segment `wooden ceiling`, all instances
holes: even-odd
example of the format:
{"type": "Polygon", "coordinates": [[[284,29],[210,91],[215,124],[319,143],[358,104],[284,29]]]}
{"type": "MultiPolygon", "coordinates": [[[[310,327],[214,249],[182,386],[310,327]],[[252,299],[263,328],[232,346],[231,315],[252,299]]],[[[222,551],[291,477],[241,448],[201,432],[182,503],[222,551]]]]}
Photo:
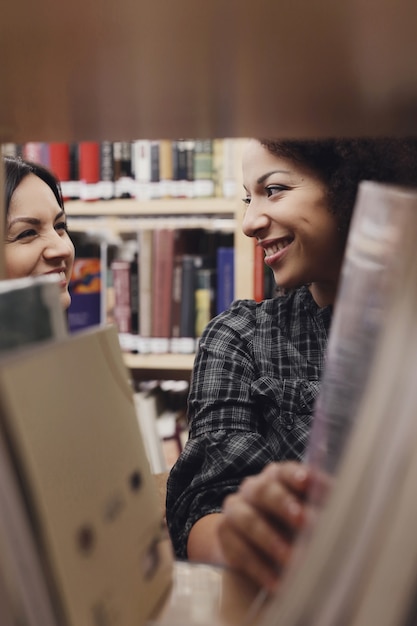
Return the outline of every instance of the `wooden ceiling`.
{"type": "Polygon", "coordinates": [[[0,142],[195,137],[279,136],[294,137],[417,133],[417,2],[413,0],[94,0],[36,0],[7,1],[1,8],[0,35],[0,142]]]}

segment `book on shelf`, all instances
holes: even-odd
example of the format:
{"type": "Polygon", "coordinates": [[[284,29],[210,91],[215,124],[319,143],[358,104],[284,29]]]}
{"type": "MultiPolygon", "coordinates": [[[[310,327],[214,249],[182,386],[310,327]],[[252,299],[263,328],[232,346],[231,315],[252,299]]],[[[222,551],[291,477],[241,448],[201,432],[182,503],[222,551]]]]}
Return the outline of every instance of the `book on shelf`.
{"type": "Polygon", "coordinates": [[[49,166],[53,174],[58,178],[61,188],[64,201],[71,197],[70,189],[68,189],[70,178],[70,147],[68,143],[64,142],[51,142],[49,145],[49,166]]]}
{"type": "Polygon", "coordinates": [[[9,613],[16,613],[17,622],[37,626],[55,626],[62,623],[72,626],[94,623],[109,623],[115,615],[120,623],[129,626],[146,624],[153,613],[164,601],[172,580],[173,560],[169,543],[163,540],[161,510],[139,427],[133,393],[123,361],[115,327],[108,327],[84,331],[74,335],[3,355],[0,359],[0,544],[3,550],[0,566],[0,596],[3,590],[9,602],[9,613]],[[62,401],[68,394],[68,381],[71,381],[71,402],[62,401]],[[1,587],[6,578],[7,590],[1,587]]]}
{"type": "Polygon", "coordinates": [[[78,149],[79,187],[80,199],[84,201],[91,201],[99,199],[100,195],[99,185],[100,181],[100,143],[95,141],[83,141],[79,143],[78,149]]]}
{"type": "Polygon", "coordinates": [[[142,353],[147,353],[151,352],[152,323],[152,298],[153,276],[154,271],[152,254],[153,244],[153,233],[151,229],[140,229],[138,233],[138,269],[139,291],[139,342],[138,351],[142,353]]]}
{"type": "Polygon", "coordinates": [[[114,172],[114,165],[113,144],[109,141],[101,141],[99,145],[99,172],[98,195],[99,199],[108,200],[115,197],[114,180],[115,175],[114,172]]]}
{"type": "Polygon", "coordinates": [[[159,143],[159,162],[160,198],[168,198],[172,196],[173,172],[173,156],[172,141],[168,139],[162,139],[159,143]]]}
{"type": "Polygon", "coordinates": [[[69,290],[71,297],[71,301],[68,311],[68,323],[70,331],[73,332],[92,326],[99,324],[103,321],[102,316],[102,303],[105,296],[105,289],[103,289],[102,276],[102,253],[99,245],[94,242],[80,242],[80,246],[76,247],[77,251],[69,285],[69,290]]]}
{"type": "Polygon", "coordinates": [[[219,314],[227,309],[234,300],[234,255],[235,257],[234,247],[230,246],[221,246],[217,249],[216,262],[217,281],[216,284],[216,314],[219,314]]]}
{"type": "Polygon", "coordinates": [[[197,198],[202,197],[212,197],[214,193],[213,162],[213,140],[209,139],[200,139],[195,140],[194,153],[194,170],[193,174],[194,182],[194,191],[193,195],[197,198]]]}
{"type": "Polygon", "coordinates": [[[184,254],[182,264],[181,293],[180,328],[178,347],[179,353],[194,353],[196,344],[195,330],[196,326],[195,322],[196,318],[196,305],[195,292],[197,281],[197,270],[202,267],[203,259],[201,255],[184,254]]]}
{"type": "Polygon", "coordinates": [[[25,142],[22,147],[22,154],[23,158],[27,160],[44,166],[48,168],[50,167],[50,157],[49,144],[45,142],[25,142]]]}
{"type": "Polygon", "coordinates": [[[215,313],[216,270],[214,268],[206,267],[203,259],[203,266],[197,269],[196,274],[196,281],[194,293],[195,303],[195,329],[194,333],[196,338],[200,337],[204,330],[215,313]]]}
{"type": "Polygon", "coordinates": [[[329,487],[323,501],[319,502],[320,481],[313,482],[310,497],[312,520],[300,537],[294,558],[289,567],[278,595],[271,601],[261,626],[283,623],[293,626],[308,622],[312,626],[331,626],[342,623],[354,626],[412,624],[416,618],[417,549],[414,534],[416,509],[414,493],[417,476],[417,423],[415,417],[417,398],[415,375],[417,364],[417,333],[415,319],[417,304],[417,259],[415,253],[417,230],[417,191],[377,183],[365,182],[360,185],[346,252],[328,347],[328,353],[321,387],[316,406],[306,460],[329,479],[329,487]]]}
{"type": "Polygon", "coordinates": [[[174,256],[175,240],[175,230],[166,228],[158,228],[153,230],[152,251],[152,267],[153,265],[151,304],[152,308],[151,343],[151,351],[159,353],[169,352],[170,347],[171,327],[173,263],[174,256]]]}
{"type": "Polygon", "coordinates": [[[132,157],[132,147],[131,142],[125,141],[115,141],[113,144],[114,181],[114,190],[116,198],[128,198],[133,197],[134,193],[133,186],[132,157]]]}

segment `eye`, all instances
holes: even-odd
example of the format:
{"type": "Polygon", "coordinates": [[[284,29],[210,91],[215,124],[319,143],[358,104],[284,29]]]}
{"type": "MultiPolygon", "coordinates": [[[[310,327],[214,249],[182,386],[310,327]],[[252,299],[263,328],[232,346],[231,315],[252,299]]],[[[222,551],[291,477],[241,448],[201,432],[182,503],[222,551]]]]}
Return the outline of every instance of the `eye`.
{"type": "Polygon", "coordinates": [[[248,196],[244,198],[242,198],[242,202],[246,205],[249,205],[251,201],[251,198],[248,196]]]}
{"type": "Polygon", "coordinates": [[[34,229],[27,229],[18,234],[15,238],[16,242],[18,240],[30,239],[36,236],[37,236],[37,231],[34,229]]]}
{"type": "Polygon", "coordinates": [[[68,232],[68,227],[66,222],[64,221],[60,222],[55,224],[55,230],[64,232],[68,232]]]}
{"type": "Polygon", "coordinates": [[[265,188],[266,193],[268,198],[270,197],[278,194],[289,189],[287,186],[274,184],[275,185],[270,185],[265,188]]]}

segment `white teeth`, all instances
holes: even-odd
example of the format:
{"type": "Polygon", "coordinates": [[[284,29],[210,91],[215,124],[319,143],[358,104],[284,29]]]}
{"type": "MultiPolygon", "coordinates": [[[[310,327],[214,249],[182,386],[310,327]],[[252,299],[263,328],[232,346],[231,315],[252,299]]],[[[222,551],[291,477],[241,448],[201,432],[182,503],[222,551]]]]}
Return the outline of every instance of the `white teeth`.
{"type": "Polygon", "coordinates": [[[265,254],[266,256],[270,256],[282,250],[288,245],[289,241],[290,240],[283,240],[273,244],[265,248],[265,254]]]}

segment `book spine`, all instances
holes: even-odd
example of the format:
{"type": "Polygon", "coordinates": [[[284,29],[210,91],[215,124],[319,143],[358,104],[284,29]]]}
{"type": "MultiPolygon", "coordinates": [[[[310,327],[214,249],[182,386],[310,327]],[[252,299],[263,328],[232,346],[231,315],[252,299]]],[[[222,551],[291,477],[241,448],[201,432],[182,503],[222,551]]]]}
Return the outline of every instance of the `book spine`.
{"type": "Polygon", "coordinates": [[[172,140],[161,140],[159,145],[160,185],[160,197],[167,198],[172,196],[173,166],[173,155],[172,140]]]}
{"type": "Polygon", "coordinates": [[[160,170],[160,141],[154,140],[150,142],[150,195],[151,199],[161,198],[160,170]]]}
{"type": "Polygon", "coordinates": [[[213,162],[213,140],[195,140],[194,163],[194,197],[210,197],[214,195],[213,162]]]}
{"type": "Polygon", "coordinates": [[[49,158],[50,164],[49,166],[52,172],[58,179],[60,183],[64,201],[71,197],[69,184],[70,180],[70,148],[68,143],[62,142],[53,142],[49,144],[49,158]]]}
{"type": "Polygon", "coordinates": [[[254,255],[253,259],[254,265],[253,264],[254,272],[254,300],[257,302],[261,302],[265,297],[265,265],[264,260],[265,256],[264,251],[261,247],[257,245],[256,241],[254,241],[254,255]]]}
{"type": "Polygon", "coordinates": [[[171,305],[173,262],[174,238],[174,231],[170,229],[155,229],[153,232],[153,265],[154,269],[152,289],[152,350],[155,352],[169,352],[169,343],[171,327],[171,305]]]}
{"type": "Polygon", "coordinates": [[[151,197],[151,145],[149,140],[138,140],[133,142],[132,147],[132,169],[134,176],[134,196],[139,200],[149,200],[151,197]]]}
{"type": "Polygon", "coordinates": [[[215,270],[208,268],[201,268],[197,270],[196,278],[195,301],[195,337],[200,337],[203,331],[213,316],[214,292],[214,278],[215,270]]]}
{"type": "Polygon", "coordinates": [[[219,247],[217,251],[217,264],[216,262],[217,272],[216,301],[216,314],[219,314],[228,308],[234,299],[234,247],[219,247]]]}
{"type": "Polygon", "coordinates": [[[78,143],[73,142],[69,144],[70,168],[70,174],[68,186],[68,194],[70,199],[76,199],[80,198],[80,189],[79,166],[79,148],[78,143]]]}
{"type": "MultiPolygon", "coordinates": [[[[119,333],[126,335],[131,333],[132,328],[131,321],[131,306],[130,283],[130,262],[121,260],[114,260],[111,264],[111,269],[113,277],[114,297],[114,320],[119,333]]],[[[122,347],[128,347],[122,343],[122,347]]]]}
{"type": "Polygon", "coordinates": [[[115,183],[114,193],[116,198],[129,198],[134,196],[134,184],[132,170],[132,147],[131,142],[113,142],[114,179],[115,183]]]}
{"type": "Polygon", "coordinates": [[[93,201],[99,198],[100,163],[100,146],[99,142],[80,142],[79,147],[79,169],[80,191],[80,198],[84,201],[93,201]]]}
{"type": "Polygon", "coordinates": [[[115,196],[114,187],[114,169],[113,146],[111,141],[102,141],[100,144],[100,149],[99,160],[100,168],[98,190],[99,199],[107,200],[111,199],[115,196]]]}
{"type": "Polygon", "coordinates": [[[71,332],[79,330],[100,324],[101,320],[101,301],[102,297],[101,264],[100,253],[98,252],[90,252],[95,256],[79,256],[75,258],[69,288],[71,296],[71,303],[68,310],[68,324],[71,332]]]}
{"type": "Polygon", "coordinates": [[[153,281],[152,277],[153,273],[152,253],[153,237],[152,229],[143,229],[138,232],[139,264],[139,338],[139,352],[147,353],[151,351],[152,319],[152,287],[153,281]]]}
{"type": "Polygon", "coordinates": [[[196,312],[195,301],[196,275],[197,267],[202,265],[202,257],[195,255],[184,255],[182,263],[182,273],[181,290],[182,294],[181,305],[180,336],[181,340],[180,345],[180,351],[184,353],[192,353],[195,349],[195,324],[196,312]]]}

